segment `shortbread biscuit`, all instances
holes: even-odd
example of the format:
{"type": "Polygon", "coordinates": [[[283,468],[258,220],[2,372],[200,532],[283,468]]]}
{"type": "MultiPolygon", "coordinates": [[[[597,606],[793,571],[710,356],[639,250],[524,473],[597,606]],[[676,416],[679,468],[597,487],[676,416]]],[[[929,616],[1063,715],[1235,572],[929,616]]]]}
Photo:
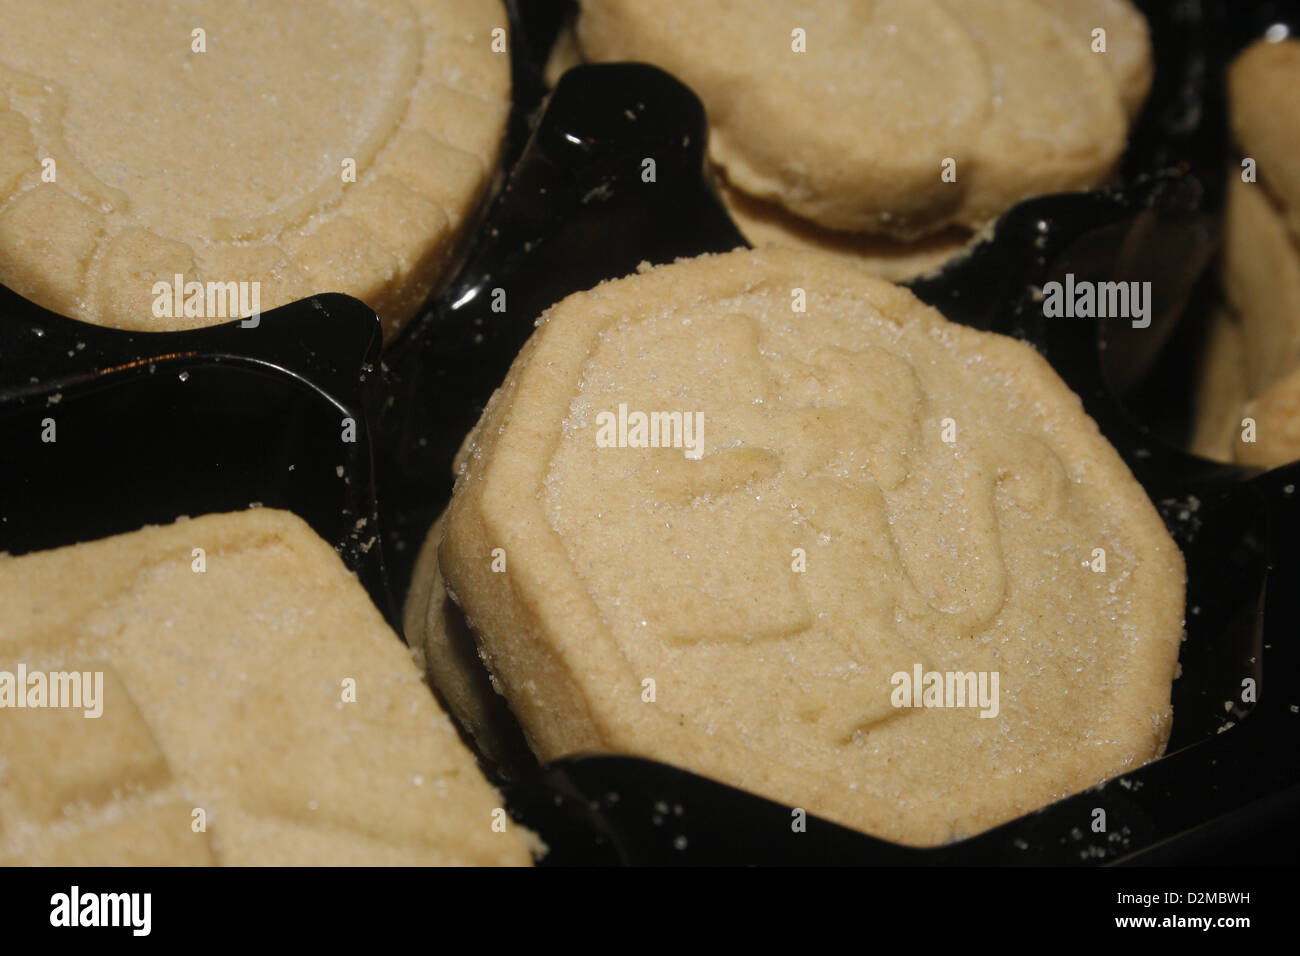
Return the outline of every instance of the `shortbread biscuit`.
{"type": "Polygon", "coordinates": [[[1095,42],[1094,30],[1105,30],[1106,51],[1096,53],[1102,64],[1109,69],[1116,82],[1126,114],[1132,120],[1141,111],[1151,87],[1154,73],[1150,44],[1149,28],[1143,15],[1130,0],[1036,0],[1040,5],[1055,13],[1071,41],[1081,49],[1093,51],[1095,42]]]}
{"type": "MultiPolygon", "coordinates": [[[[1142,764],[1161,753],[1171,725],[1170,693],[1182,630],[1183,560],[1145,494],[1072,394],[1039,355],[1022,343],[947,322],[912,295],[832,256],[781,250],[735,251],[664,266],[571,296],[546,312],[466,443],[436,557],[449,592],[463,609],[487,665],[542,760],[581,751],[613,751],[654,757],[904,844],[930,845],[972,834],[1142,764]],[[989,701],[998,674],[998,707],[897,707],[900,677],[925,672],[983,674],[989,701]],[[658,432],[660,447],[648,447],[631,414],[678,414],[682,429],[658,432]]],[[[427,614],[425,634],[407,633],[413,644],[434,635],[440,614],[427,614]]]]}
{"type": "Polygon", "coordinates": [[[968,180],[941,181],[943,159],[968,156],[990,113],[989,67],[970,36],[936,0],[880,0],[850,4],[820,0],[796,4],[762,2],[696,3],[681,1],[649,4],[635,0],[582,0],[577,34],[584,57],[596,62],[633,60],[657,64],[685,82],[703,101],[710,123],[709,150],[732,184],[753,197],[778,202],[796,214],[830,228],[886,233],[909,239],[947,223],[961,205],[968,180]],[[804,30],[806,52],[794,52],[795,30],[804,30]]]}
{"type": "Polygon", "coordinates": [[[871,273],[894,282],[899,282],[935,271],[966,254],[979,238],[955,228],[905,243],[888,237],[830,230],[795,216],[774,203],[754,199],[722,183],[718,183],[718,193],[734,223],[751,245],[757,247],[773,246],[839,255],[859,265],[871,273]]]}
{"type": "Polygon", "coordinates": [[[1255,424],[1255,442],[1239,441],[1236,446],[1236,459],[1244,464],[1270,468],[1300,460],[1300,365],[1287,375],[1273,384],[1245,405],[1244,416],[1253,419],[1255,424]]]}
{"type": "Polygon", "coordinates": [[[1233,61],[1227,72],[1230,116],[1234,136],[1243,153],[1256,161],[1259,177],[1277,197],[1293,238],[1300,242],[1300,102],[1296,99],[1300,85],[1300,40],[1292,38],[1277,42],[1257,41],[1233,61]]]}
{"type": "MultiPolygon", "coordinates": [[[[576,34],[582,56],[595,61],[644,60],[672,71],[702,98],[710,119],[710,154],[734,188],[754,199],[775,203],[812,224],[844,232],[864,232],[911,240],[954,223],[975,231],[1024,197],[1099,186],[1113,174],[1127,135],[1127,111],[1135,113],[1150,86],[1149,41],[1141,14],[1119,0],[1085,18],[1070,0],[886,0],[857,4],[638,4],[630,0],[584,0],[576,34]],[[1078,22],[1093,18],[1108,29],[1108,54],[1091,53],[1091,32],[1080,33],[1078,22]],[[804,30],[806,53],[791,50],[793,30],[804,30]]],[[[557,56],[574,56],[567,38],[557,45],[557,56]]]]}
{"type": "Polygon", "coordinates": [[[1220,282],[1234,318],[1230,337],[1221,321],[1218,333],[1212,328],[1197,398],[1196,450],[1209,454],[1215,449],[1214,433],[1223,435],[1232,458],[1244,464],[1271,468],[1300,458],[1300,218],[1296,205],[1300,198],[1300,112],[1292,95],[1300,77],[1300,42],[1289,40],[1273,43],[1260,40],[1236,58],[1228,69],[1229,103],[1235,139],[1245,159],[1229,171],[1223,222],[1220,282]]]}
{"type": "Polygon", "coordinates": [[[1300,252],[1284,224],[1283,217],[1261,182],[1247,183],[1235,171],[1229,175],[1223,224],[1221,280],[1226,298],[1241,321],[1247,392],[1256,396],[1300,364],[1300,252]]]}
{"type": "Polygon", "coordinates": [[[451,714],[472,741],[476,751],[493,759],[500,759],[493,734],[493,719],[487,693],[496,691],[489,683],[485,689],[485,673],[474,639],[457,607],[448,595],[437,561],[437,550],[442,538],[440,517],[428,533],[414,568],[404,611],[404,628],[417,664],[423,668],[451,714]]]}
{"type": "Polygon", "coordinates": [[[211,516],[22,557],[0,557],[0,778],[0,860],[13,864],[228,864],[232,865],[527,864],[529,834],[505,819],[500,798],[484,779],[399,641],[330,546],[287,511],[258,510],[211,516]],[[4,681],[22,673],[102,673],[98,717],[85,717],[82,708],[18,708],[4,698],[4,681]]]}
{"type": "Polygon", "coordinates": [[[389,336],[413,314],[448,266],[451,253],[495,172],[509,108],[509,55],[494,51],[492,32],[507,25],[501,0],[336,0],[310,5],[229,0],[143,7],[128,0],[28,0],[11,4],[0,42],[0,158],[0,281],[41,305],[96,324],[143,330],[177,329],[225,322],[240,310],[196,298],[190,315],[158,297],[153,284],[259,282],[262,312],[315,292],[344,292],[358,297],[378,311],[389,336]]]}
{"type": "Polygon", "coordinates": [[[1189,448],[1193,453],[1214,460],[1229,462],[1235,460],[1244,406],[1247,396],[1244,369],[1243,338],[1240,323],[1227,307],[1215,309],[1209,318],[1207,333],[1202,351],[1195,398],[1192,436],[1189,448]]]}

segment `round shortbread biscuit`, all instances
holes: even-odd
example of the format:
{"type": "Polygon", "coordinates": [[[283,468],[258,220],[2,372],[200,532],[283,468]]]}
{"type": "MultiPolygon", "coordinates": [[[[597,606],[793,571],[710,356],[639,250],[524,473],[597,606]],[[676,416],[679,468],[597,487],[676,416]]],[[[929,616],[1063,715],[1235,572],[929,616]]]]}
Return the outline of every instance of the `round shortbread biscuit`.
{"type": "Polygon", "coordinates": [[[796,214],[831,228],[915,237],[948,221],[962,204],[966,181],[942,182],[940,174],[944,157],[966,157],[987,119],[991,102],[988,66],[969,34],[934,0],[878,0],[849,4],[825,0],[796,4],[732,0],[716,3],[675,2],[650,4],[629,0],[583,0],[577,30],[582,53],[591,61],[639,60],[662,66],[687,84],[703,100],[710,123],[709,151],[733,185],[752,196],[780,203],[796,214]],[[794,30],[804,30],[807,52],[795,52],[794,30]]]}
{"type": "Polygon", "coordinates": [[[465,444],[437,555],[440,570],[478,639],[479,651],[542,760],[580,751],[626,752],[660,759],[905,844],[934,844],[978,832],[1159,756],[1170,731],[1170,693],[1181,635],[1184,576],[1182,558],[1139,484],[1044,359],[1023,343],[949,323],[908,293],[834,257],[780,249],[701,257],[601,285],[548,309],[465,444]],[[897,693],[915,670],[983,679],[988,707],[913,707],[897,693]],[[654,413],[658,448],[633,416],[654,413]]]}
{"type": "Polygon", "coordinates": [[[33,0],[4,15],[0,44],[0,159],[0,281],[47,308],[97,324],[147,331],[213,325],[239,313],[217,297],[176,315],[175,297],[160,297],[153,284],[258,282],[261,311],[319,292],[356,295],[379,313],[388,336],[408,320],[448,266],[450,253],[495,172],[509,108],[509,54],[493,50],[493,31],[508,23],[500,0],[371,0],[300,5],[232,0],[181,5],[117,0],[33,0]]]}
{"type": "Polygon", "coordinates": [[[582,55],[595,61],[642,60],[658,64],[679,76],[701,96],[711,119],[710,154],[736,189],[755,199],[774,203],[819,227],[913,239],[953,223],[976,230],[1025,197],[1097,186],[1113,174],[1127,134],[1126,110],[1135,114],[1150,86],[1149,42],[1143,17],[1122,0],[1113,0],[1087,16],[1070,0],[941,0],[759,5],[741,1],[707,6],[685,2],[649,7],[628,0],[584,0],[577,30],[582,55]],[[1090,52],[1091,35],[1078,25],[1092,18],[1112,34],[1105,57],[1090,52]],[[793,30],[804,30],[805,52],[791,50],[793,30]]]}

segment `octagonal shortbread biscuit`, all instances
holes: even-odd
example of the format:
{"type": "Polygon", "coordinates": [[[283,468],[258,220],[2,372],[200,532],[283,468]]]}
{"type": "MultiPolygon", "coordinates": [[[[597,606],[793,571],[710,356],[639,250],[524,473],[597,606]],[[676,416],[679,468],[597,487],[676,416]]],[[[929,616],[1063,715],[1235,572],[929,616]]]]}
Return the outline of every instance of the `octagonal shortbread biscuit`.
{"type": "Polygon", "coordinates": [[[303,4],[226,0],[178,5],[109,0],[10,0],[0,36],[0,281],[43,306],[98,324],[148,331],[226,322],[241,310],[196,305],[189,314],[160,298],[154,284],[259,282],[262,312],[317,291],[356,295],[379,312],[387,335],[402,327],[435,285],[496,167],[509,107],[510,81],[505,12],[500,0],[373,0],[303,4]]]}
{"type": "MultiPolygon", "coordinates": [[[[1147,497],[1066,386],[1034,351],[1019,342],[949,323],[909,294],[831,256],[763,249],[708,257],[657,268],[571,296],[546,313],[463,449],[457,485],[436,546],[439,571],[477,637],[484,660],[542,759],[593,749],[651,756],[896,841],[929,845],[977,832],[1154,759],[1167,739],[1183,605],[1183,560],[1147,497]],[[933,674],[948,686],[933,707],[933,674]]],[[[433,636],[442,615],[427,586],[425,624],[433,636]]]]}
{"type": "Polygon", "coordinates": [[[527,864],[529,836],[506,817],[499,796],[484,779],[403,647],[333,550],[299,519],[286,512],[259,509],[192,520],[47,552],[0,558],[0,861],[13,864],[156,865],[211,863],[240,865],[527,864]]]}

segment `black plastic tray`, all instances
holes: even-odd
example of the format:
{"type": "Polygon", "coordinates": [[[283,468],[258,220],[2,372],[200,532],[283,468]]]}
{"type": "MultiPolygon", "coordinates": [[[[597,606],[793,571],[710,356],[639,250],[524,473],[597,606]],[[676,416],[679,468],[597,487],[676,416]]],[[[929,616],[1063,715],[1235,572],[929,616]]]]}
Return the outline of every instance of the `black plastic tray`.
{"type": "MultiPolygon", "coordinates": [[[[1220,858],[1233,843],[1280,845],[1300,814],[1300,668],[1293,637],[1300,619],[1300,464],[1263,475],[1182,454],[1191,384],[1182,354],[1217,236],[1217,210],[1228,156],[1218,75],[1227,56],[1288,12],[1273,2],[1245,10],[1213,0],[1145,4],[1157,51],[1157,83],[1125,155],[1123,188],[1030,200],[1002,218],[991,241],[912,289],[955,321],[1020,337],[1039,349],[1077,393],[1158,506],[1189,563],[1187,635],[1174,688],[1175,725],[1167,756],[1133,773],[962,842],[926,851],[901,847],[810,817],[806,833],[791,833],[787,808],[660,763],[598,754],[537,767],[508,714],[500,715],[502,763],[485,763],[518,817],[547,839],[550,863],[879,863],[902,864],[1162,862],[1220,858]],[[1034,292],[1069,270],[1078,276],[1152,279],[1158,311],[1150,329],[1044,318],[1034,292]],[[1094,835],[1088,825],[1093,807],[1106,807],[1111,832],[1094,835]],[[1258,704],[1241,703],[1242,680],[1258,683],[1258,704]]],[[[335,545],[394,624],[417,548],[450,492],[450,459],[543,309],[569,293],[652,262],[743,245],[704,175],[705,120],[698,99],[667,74],[648,66],[590,66],[571,71],[545,101],[538,66],[565,10],[560,4],[511,4],[516,103],[507,146],[508,175],[452,280],[381,356],[378,322],[366,306],[340,295],[320,295],[265,314],[258,330],[229,325],[182,333],[126,333],[57,317],[0,288],[0,549],[22,553],[256,502],[295,510],[335,545]],[[508,312],[494,314],[487,304],[496,287],[507,289],[508,312]],[[657,183],[641,183],[640,160],[656,156],[657,183]],[[342,442],[343,418],[357,422],[357,442],[342,442]],[[56,420],[58,442],[40,440],[46,418],[56,420]]]]}

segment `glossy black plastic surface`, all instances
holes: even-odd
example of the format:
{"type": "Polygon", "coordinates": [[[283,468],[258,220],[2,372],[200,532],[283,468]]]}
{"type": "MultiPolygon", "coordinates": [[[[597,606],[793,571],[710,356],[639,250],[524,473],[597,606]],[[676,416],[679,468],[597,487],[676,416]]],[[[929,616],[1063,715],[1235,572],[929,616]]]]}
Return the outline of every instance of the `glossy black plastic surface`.
{"type": "Polygon", "coordinates": [[[322,294],[264,314],[255,328],[233,323],[202,330],[161,333],[132,333],[89,325],[45,311],[0,286],[0,442],[6,466],[0,471],[0,549],[16,554],[99,538],[185,517],[258,505],[294,510],[335,546],[390,620],[393,606],[378,543],[378,521],[364,395],[374,383],[381,338],[375,314],[354,298],[322,294]]]}

